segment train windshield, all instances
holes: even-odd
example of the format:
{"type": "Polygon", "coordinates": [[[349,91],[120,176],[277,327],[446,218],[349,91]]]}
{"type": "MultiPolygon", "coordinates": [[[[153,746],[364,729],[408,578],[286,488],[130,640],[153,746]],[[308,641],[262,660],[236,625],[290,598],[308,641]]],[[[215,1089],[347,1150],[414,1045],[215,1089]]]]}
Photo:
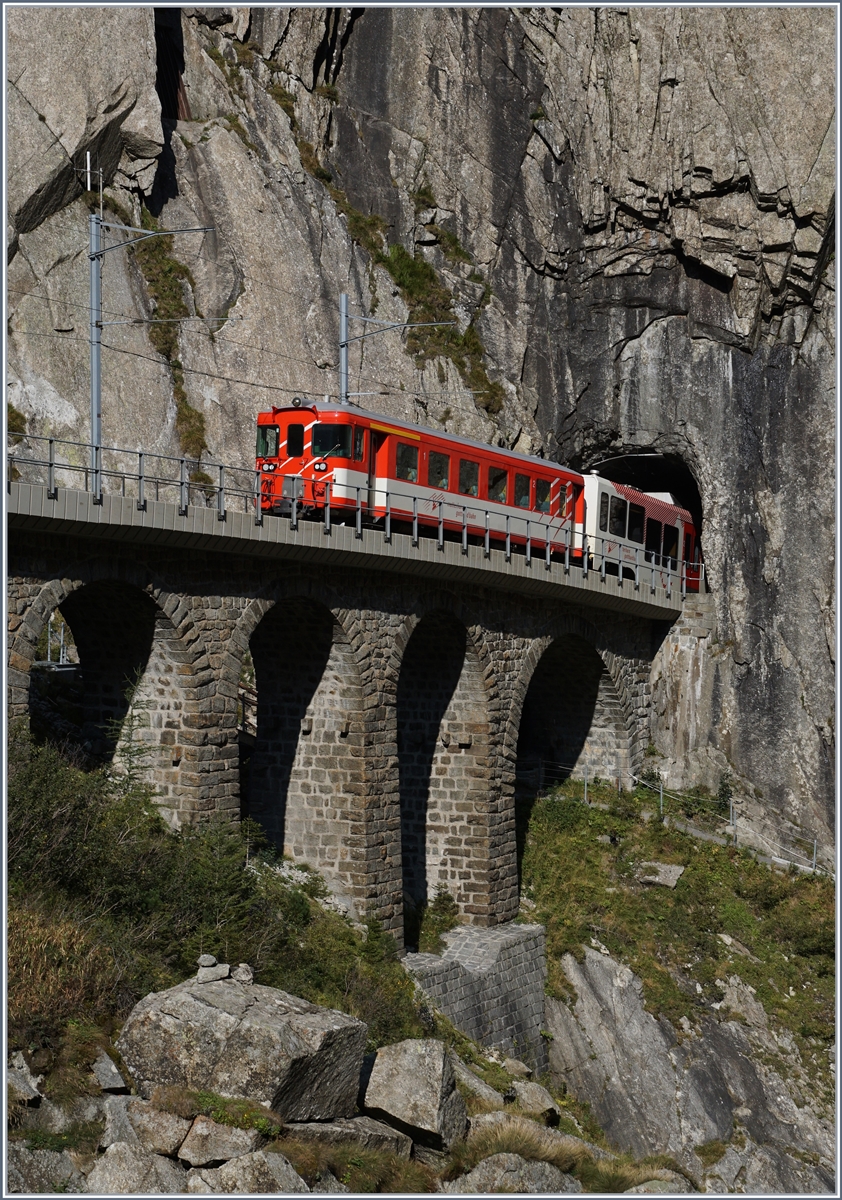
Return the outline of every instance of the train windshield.
{"type": "Polygon", "coordinates": [[[277,458],[279,446],[279,427],[275,425],[258,425],[257,430],[256,456],[260,458],[277,458]]]}
{"type": "Polygon", "coordinates": [[[313,425],[312,436],[312,452],[314,458],[351,458],[352,440],[352,426],[343,424],[328,424],[321,423],[313,425]]]}

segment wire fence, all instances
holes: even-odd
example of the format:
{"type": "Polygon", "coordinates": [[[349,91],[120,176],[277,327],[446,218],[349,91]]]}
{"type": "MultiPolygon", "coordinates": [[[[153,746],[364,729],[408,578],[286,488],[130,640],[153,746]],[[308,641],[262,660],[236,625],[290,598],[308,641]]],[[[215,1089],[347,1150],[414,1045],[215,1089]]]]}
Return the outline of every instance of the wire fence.
{"type": "MultiPolygon", "coordinates": [[[[771,852],[766,858],[772,862],[794,866],[801,871],[824,874],[835,880],[835,874],[819,864],[819,854],[823,849],[816,834],[797,836],[788,845],[773,841],[751,825],[737,811],[738,803],[730,794],[727,798],[702,795],[695,791],[683,793],[666,790],[661,779],[655,780],[628,772],[626,777],[632,784],[658,797],[658,817],[665,822],[670,821],[690,835],[741,847],[763,858],[762,851],[750,842],[759,842],[771,852]],[[717,834],[694,826],[691,821],[701,810],[715,819],[720,828],[726,826],[728,834],[717,834]],[[675,821],[676,810],[687,818],[684,823],[675,821]]],[[[575,780],[583,785],[583,802],[590,806],[589,789],[606,784],[613,787],[610,780],[589,773],[588,764],[574,764],[542,759],[538,766],[521,768],[517,775],[522,782],[531,782],[541,792],[548,784],[560,783],[572,778],[575,770],[582,770],[575,780]]],[[[615,775],[618,796],[622,794],[622,775],[615,775]]]]}

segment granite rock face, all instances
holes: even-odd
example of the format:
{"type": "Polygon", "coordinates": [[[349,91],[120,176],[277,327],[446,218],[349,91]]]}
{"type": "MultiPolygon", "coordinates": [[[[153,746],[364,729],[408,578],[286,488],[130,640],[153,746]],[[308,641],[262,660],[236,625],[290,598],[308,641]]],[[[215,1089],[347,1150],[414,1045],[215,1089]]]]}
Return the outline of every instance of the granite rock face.
{"type": "Polygon", "coordinates": [[[146,1099],[158,1085],[177,1085],[195,1089],[205,1088],[223,1096],[248,1098],[273,1109],[289,1120],[326,1120],[353,1115],[366,1036],[366,1026],[355,1018],[313,1004],[273,988],[227,980],[204,983],[189,980],[162,993],[150,993],[132,1009],[116,1045],[146,1099]]]}
{"type": "Polygon", "coordinates": [[[362,1078],[359,1103],[366,1113],[398,1128],[410,1135],[415,1143],[437,1150],[446,1150],[466,1133],[467,1113],[464,1101],[456,1086],[456,1079],[446,1046],[437,1039],[405,1040],[378,1050],[366,1064],[362,1078]]]}
{"type": "MultiPolygon", "coordinates": [[[[83,439],[88,434],[87,217],[76,170],[89,147],[106,172],[107,191],[137,222],[142,200],[169,228],[212,224],[212,233],[181,235],[173,252],[191,269],[178,351],[189,402],[203,414],[211,457],[248,463],[255,410],[297,394],[337,394],[338,294],[348,291],[352,310],[402,322],[409,312],[391,276],[359,243],[359,214],[381,218],[386,239],[433,265],[462,330],[472,323],[484,347],[484,367],[506,397],[499,412],[469,391],[452,358],[415,356],[397,334],[353,344],[352,387],[372,408],[589,467],[622,457],[602,469],[677,494],[700,512],[711,596],[709,628],[700,636],[669,633],[654,667],[652,736],[669,786],[717,782],[729,768],[744,799],[743,818],[778,838],[815,829],[826,859],[832,842],[833,734],[834,25],[829,8],[554,9],[182,9],[180,28],[156,29],[161,48],[183,64],[177,122],[173,94],[155,95],[155,33],[150,9],[18,9],[10,13],[9,396],[33,431],[83,439]]],[[[103,427],[109,443],[178,453],[172,373],[141,326],[113,326],[103,358],[103,427]]],[[[104,307],[118,318],[151,318],[154,306],[135,260],[115,252],[103,268],[104,307]]]]}
{"type": "Polygon", "coordinates": [[[787,1084],[767,1062],[773,1054],[780,1060],[783,1044],[770,1029],[762,1008],[735,976],[729,983],[728,1008],[743,1019],[718,1022],[714,1013],[693,1029],[688,1021],[680,1036],[666,1018],[657,1019],[643,1008],[642,984],[629,968],[588,948],[581,964],[568,954],[561,961],[577,997],[573,1008],[547,998],[547,1024],[554,1037],[550,1049],[551,1075],[579,1098],[588,1101],[611,1143],[640,1157],[658,1153],[671,1154],[694,1179],[704,1180],[706,1191],[832,1191],[835,1153],[834,1127],[827,1103],[809,1102],[796,1090],[792,1095],[796,1064],[791,1062],[791,1082],[787,1084]],[[714,1141],[727,1146],[720,1161],[706,1166],[695,1150],[714,1141]]]}

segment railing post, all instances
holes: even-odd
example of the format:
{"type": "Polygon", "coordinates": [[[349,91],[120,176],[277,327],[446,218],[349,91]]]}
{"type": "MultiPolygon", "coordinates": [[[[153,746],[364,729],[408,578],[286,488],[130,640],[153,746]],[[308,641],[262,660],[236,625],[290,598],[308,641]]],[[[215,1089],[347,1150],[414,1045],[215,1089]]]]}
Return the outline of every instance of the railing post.
{"type": "Polygon", "coordinates": [[[640,570],[639,553],[639,547],[635,547],[635,573],[634,586],[636,591],[639,591],[640,583],[639,574],[640,570]]]}
{"type": "Polygon", "coordinates": [[[463,506],[462,521],[463,519],[462,530],[462,553],[467,556],[468,550],[467,516],[466,506],[463,506]]]}
{"type": "Polygon", "coordinates": [[[180,475],[179,494],[180,498],[179,505],[179,515],[185,516],[187,513],[189,502],[189,482],[187,476],[186,459],[182,457],[180,460],[180,475]]]}
{"type": "Polygon", "coordinates": [[[686,564],[682,559],[681,566],[681,572],[680,576],[681,588],[681,598],[683,602],[686,598],[686,564]]]}
{"type": "Polygon", "coordinates": [[[418,520],[417,497],[413,497],[413,511],[412,534],[412,547],[418,547],[418,520]]]}
{"type": "Polygon", "coordinates": [[[587,578],[589,567],[589,547],[587,534],[583,531],[582,548],[583,578],[587,578]]]}
{"type": "Polygon", "coordinates": [[[526,537],[525,558],[527,566],[531,566],[531,523],[528,519],[526,522],[526,537]]]}
{"type": "Polygon", "coordinates": [[[667,558],[667,598],[671,600],[672,589],[671,558],[667,558]]]}
{"type": "Polygon", "coordinates": [[[659,815],[662,822],[663,820],[663,781],[661,778],[659,781],[659,815]]]}
{"type": "Polygon", "coordinates": [[[439,513],[437,535],[437,549],[442,552],[444,548],[444,516],[443,512],[444,508],[444,501],[439,501],[439,513]]]}
{"type": "Polygon", "coordinates": [[[362,539],[362,490],[360,486],[357,486],[356,491],[357,495],[356,516],[355,535],[357,539],[362,539]]]}
{"type": "Polygon", "coordinates": [[[332,485],[329,480],[325,485],[324,518],[324,535],[329,536],[331,532],[330,490],[332,485]]]}
{"type": "Polygon", "coordinates": [[[585,761],[584,768],[584,802],[587,806],[588,802],[588,765],[585,761]]]}
{"type": "Polygon", "coordinates": [[[617,552],[618,560],[618,570],[617,574],[618,582],[618,589],[622,589],[623,585],[624,566],[623,551],[622,545],[618,542],[617,552]]]}
{"type": "Polygon", "coordinates": [[[813,852],[812,869],[814,873],[816,871],[817,861],[817,839],[814,839],[814,847],[813,852]]]}
{"type": "Polygon", "coordinates": [[[507,513],[506,518],[506,531],[505,554],[505,561],[508,562],[511,560],[511,544],[510,521],[510,517],[507,513]]]}
{"type": "Polygon", "coordinates": [[[262,526],[263,522],[262,494],[261,485],[261,475],[259,470],[255,470],[254,474],[255,478],[255,495],[254,499],[255,507],[255,515],[254,519],[255,525],[262,526]]]}
{"type": "Polygon", "coordinates": [[[292,530],[297,531],[298,527],[298,477],[293,477],[293,491],[291,503],[290,526],[292,530]]]}
{"type": "Polygon", "coordinates": [[[391,543],[391,504],[389,491],[387,490],[385,495],[386,509],[384,531],[384,539],[386,543],[391,543]]]}
{"type": "Polygon", "coordinates": [[[650,570],[651,594],[655,595],[656,589],[655,576],[655,572],[654,555],[650,563],[650,570]]]}
{"type": "Polygon", "coordinates": [[[94,503],[101,505],[103,492],[102,491],[103,478],[102,477],[102,447],[98,445],[95,448],[95,454],[96,464],[94,484],[94,503]]]}
{"type": "Polygon", "coordinates": [[[600,574],[601,582],[604,583],[606,578],[606,559],[605,538],[601,538],[601,565],[600,574]]]}
{"type": "Polygon", "coordinates": [[[53,500],[57,499],[57,490],[55,482],[55,447],[53,438],[49,438],[48,453],[48,489],[47,494],[49,499],[53,500]]]}
{"type": "Polygon", "coordinates": [[[138,452],[138,488],[137,507],[138,511],[145,511],[146,507],[145,494],[144,452],[138,452]]]}
{"type": "Polygon", "coordinates": [[[485,516],[484,547],[484,556],[486,559],[490,558],[490,537],[489,510],[485,509],[485,516]]]}
{"type": "MultiPolygon", "coordinates": [[[[545,570],[549,571],[551,568],[551,528],[549,522],[546,527],[545,548],[545,570]]],[[[565,559],[565,573],[569,573],[569,556],[566,550],[565,559]]]]}
{"type": "Polygon", "coordinates": [[[219,465],[219,484],[217,492],[217,516],[219,521],[226,521],[226,515],[225,490],[224,469],[224,465],[219,465]]]}

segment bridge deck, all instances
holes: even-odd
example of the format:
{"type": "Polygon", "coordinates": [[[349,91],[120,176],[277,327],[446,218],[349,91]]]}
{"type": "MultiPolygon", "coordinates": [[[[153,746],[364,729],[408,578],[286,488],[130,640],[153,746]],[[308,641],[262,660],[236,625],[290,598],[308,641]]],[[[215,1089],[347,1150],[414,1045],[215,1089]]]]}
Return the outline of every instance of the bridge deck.
{"type": "Polygon", "coordinates": [[[313,562],[414,575],[571,602],[663,620],[673,620],[683,609],[679,579],[673,578],[671,597],[660,584],[652,592],[649,566],[640,568],[640,585],[592,569],[586,575],[574,564],[566,574],[563,563],[552,562],[547,570],[542,551],[527,564],[524,554],[513,554],[507,563],[504,549],[492,548],[487,559],[482,546],[468,545],[466,554],[459,543],[446,542],[440,551],[434,538],[422,537],[414,548],[410,535],[394,533],[389,543],[381,530],[364,528],[359,539],[353,527],[334,525],[328,534],[320,522],[303,521],[293,530],[288,519],[267,517],[257,526],[253,515],[229,510],[221,521],[215,508],[190,506],[182,516],[177,504],[149,499],[144,510],[138,510],[136,498],[104,493],[100,506],[88,492],[59,488],[55,499],[49,499],[46,486],[16,482],[8,486],[7,507],[9,529],[33,530],[114,541],[131,542],[313,562]]]}

